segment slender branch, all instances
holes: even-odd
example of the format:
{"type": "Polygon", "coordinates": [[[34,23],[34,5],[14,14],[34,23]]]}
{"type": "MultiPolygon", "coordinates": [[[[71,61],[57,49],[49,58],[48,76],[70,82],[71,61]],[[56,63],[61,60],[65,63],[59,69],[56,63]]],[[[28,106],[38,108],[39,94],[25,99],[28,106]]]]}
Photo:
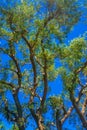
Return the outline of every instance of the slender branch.
{"type": "MultiPolygon", "coordinates": [[[[0,47],[0,49],[3,53],[7,54],[6,50],[0,47]]],[[[9,54],[8,53],[8,55],[9,55],[9,54]]]]}
{"type": "Polygon", "coordinates": [[[13,69],[9,68],[2,67],[4,68],[1,69],[5,71],[6,70],[7,70],[11,71],[17,74],[17,71],[13,69]]]}
{"type": "MultiPolygon", "coordinates": [[[[43,110],[44,107],[44,104],[46,99],[48,87],[48,83],[47,72],[47,61],[46,56],[44,52],[45,52],[43,44],[41,45],[42,47],[42,49],[44,58],[44,62],[43,75],[44,89],[44,90],[41,103],[40,106],[43,110]]],[[[43,39],[42,42],[43,43],[43,39]]]]}
{"type": "Polygon", "coordinates": [[[72,105],[67,112],[61,120],[61,123],[62,125],[69,116],[73,110],[74,108],[72,105]]]}
{"type": "Polygon", "coordinates": [[[7,85],[11,87],[13,91],[13,95],[14,99],[17,109],[17,110],[19,117],[22,117],[22,111],[21,106],[19,101],[17,92],[14,85],[5,81],[0,81],[1,84],[3,84],[7,85]]]}
{"type": "Polygon", "coordinates": [[[37,85],[37,76],[36,65],[34,55],[33,49],[30,43],[24,35],[22,33],[22,37],[26,43],[29,49],[30,53],[30,59],[32,66],[34,76],[33,79],[33,86],[30,99],[29,104],[31,104],[32,103],[34,98],[37,85]]]}
{"type": "Polygon", "coordinates": [[[82,113],[84,116],[85,112],[87,105],[87,99],[86,97],[82,107],[82,113]]]}
{"type": "Polygon", "coordinates": [[[15,64],[17,69],[18,81],[19,88],[21,88],[21,80],[22,76],[21,71],[17,60],[13,55],[12,58],[15,64]]]}
{"type": "Polygon", "coordinates": [[[10,86],[11,88],[15,88],[15,86],[11,83],[1,80],[0,79],[0,83],[6,85],[10,86]]]}
{"type": "Polygon", "coordinates": [[[34,88],[36,88],[36,83],[37,85],[36,81],[37,75],[36,68],[36,64],[35,63],[33,50],[31,45],[30,44],[30,43],[25,36],[22,35],[22,37],[28,46],[29,47],[30,55],[30,60],[32,64],[33,71],[34,75],[33,84],[34,84],[34,88]]]}
{"type": "Polygon", "coordinates": [[[18,118],[16,114],[17,113],[12,112],[14,111],[9,110],[8,105],[5,100],[5,110],[7,114],[9,120],[10,119],[12,122],[12,120],[17,121],[17,117],[18,118]],[[12,115],[13,116],[15,117],[13,119],[12,115]],[[10,116],[11,116],[11,117],[10,117],[10,116]]]}
{"type": "Polygon", "coordinates": [[[31,44],[30,43],[27,39],[23,34],[21,34],[23,39],[26,43],[28,45],[29,49],[32,48],[31,44]]]}
{"type": "Polygon", "coordinates": [[[35,94],[36,97],[41,101],[42,101],[42,98],[37,94],[35,94]]]}
{"type": "Polygon", "coordinates": [[[30,109],[30,111],[38,127],[38,117],[36,115],[34,110],[32,109],[30,109]]]}
{"type": "Polygon", "coordinates": [[[62,107],[64,114],[64,116],[67,112],[65,108],[64,103],[63,103],[62,107]]]}
{"type": "Polygon", "coordinates": [[[18,91],[14,90],[16,91],[13,91],[13,96],[17,110],[18,116],[18,118],[22,118],[22,107],[19,100],[18,95],[18,91]]]}
{"type": "Polygon", "coordinates": [[[86,85],[82,87],[79,93],[79,94],[78,98],[81,99],[79,98],[83,95],[83,91],[87,86],[87,85],[86,85]]]}
{"type": "MultiPolygon", "coordinates": [[[[61,9],[58,8],[55,12],[48,16],[44,21],[43,28],[46,28],[48,24],[52,19],[57,18],[58,15],[59,17],[60,12],[62,16],[62,14],[61,9]]],[[[35,41],[37,42],[38,37],[40,33],[42,30],[42,28],[40,26],[36,34],[36,37],[35,41]]],[[[33,44],[33,46],[34,46],[34,45],[33,44]]]]}
{"type": "Polygon", "coordinates": [[[83,66],[78,69],[75,73],[77,74],[81,72],[86,66],[87,68],[87,61],[86,61],[83,66]]]}
{"type": "MultiPolygon", "coordinates": [[[[12,47],[13,47],[11,40],[12,40],[13,39],[8,40],[9,44],[10,51],[9,49],[10,53],[11,54],[5,53],[10,56],[15,64],[17,71],[18,79],[18,83],[19,87],[16,89],[20,90],[18,89],[21,88],[21,80],[22,76],[20,68],[17,60],[13,53],[12,47]]],[[[12,27],[12,23],[13,15],[11,12],[5,10],[5,13],[9,14],[9,22],[10,28],[13,34],[14,34],[15,30],[16,29],[12,27]]],[[[4,52],[5,52],[5,51],[4,50],[4,52]]]]}
{"type": "Polygon", "coordinates": [[[35,57],[36,62],[43,68],[45,67],[41,64],[41,63],[37,57],[35,57]]]}
{"type": "MultiPolygon", "coordinates": [[[[17,60],[13,53],[12,49],[12,45],[13,44],[9,43],[10,52],[10,56],[14,62],[17,70],[18,80],[18,85],[19,85],[18,89],[21,88],[21,80],[22,76],[20,68],[17,60]]],[[[9,40],[9,42],[10,42],[10,41],[9,40]]]]}
{"type": "MultiPolygon", "coordinates": [[[[4,52],[6,54],[12,59],[15,64],[17,71],[16,71],[12,69],[9,70],[16,72],[18,76],[18,80],[19,88],[21,87],[21,77],[22,77],[20,68],[17,60],[13,54],[11,52],[10,54],[6,52],[8,51],[4,50],[6,49],[0,48],[0,50],[4,52]]],[[[11,49],[11,46],[10,47],[11,49]]],[[[11,51],[11,50],[10,49],[10,51],[11,51]]]]}
{"type": "MultiPolygon", "coordinates": [[[[86,84],[84,87],[84,84],[83,86],[79,80],[79,83],[82,87],[79,93],[79,95],[77,101],[74,97],[73,91],[69,91],[70,93],[70,98],[73,105],[73,106],[78,114],[80,119],[82,122],[84,128],[87,128],[87,122],[84,117],[84,116],[80,110],[78,106],[78,101],[79,101],[82,94],[82,92],[87,86],[86,84]]],[[[79,70],[74,71],[75,76],[76,78],[76,75],[80,73],[82,70],[83,72],[83,70],[87,65],[87,61],[86,61],[83,66],[78,69],[79,70]]],[[[76,81],[75,78],[72,80],[72,84],[73,83],[76,81]]]]}
{"type": "Polygon", "coordinates": [[[44,86],[44,90],[42,99],[41,104],[41,108],[45,107],[44,106],[44,105],[46,98],[48,87],[47,74],[47,62],[45,58],[44,61],[45,59],[44,64],[44,69],[43,78],[44,86]]]}
{"type": "Polygon", "coordinates": [[[79,116],[79,117],[81,120],[83,124],[83,127],[86,128],[87,128],[87,122],[84,117],[82,113],[80,111],[76,102],[72,93],[70,93],[70,98],[75,109],[79,116]]]}
{"type": "MultiPolygon", "coordinates": [[[[47,24],[54,18],[54,15],[51,16],[49,16],[46,20],[45,18],[43,28],[46,28],[47,24]]],[[[37,43],[37,40],[41,31],[42,31],[42,28],[40,26],[36,34],[36,38],[35,40],[37,43]]],[[[33,46],[34,46],[34,45],[33,44],[33,46]]]]}
{"type": "Polygon", "coordinates": [[[80,111],[78,107],[78,103],[80,99],[83,94],[83,90],[87,87],[87,85],[85,85],[81,84],[80,80],[79,83],[82,87],[80,91],[77,99],[74,98],[73,92],[70,92],[70,98],[72,102],[73,106],[76,110],[82,122],[84,127],[87,128],[87,123],[83,115],[80,111]]]}
{"type": "MultiPolygon", "coordinates": [[[[62,125],[69,116],[73,110],[74,108],[74,106],[71,106],[68,110],[64,116],[61,120],[61,123],[62,125]]],[[[86,87],[86,85],[82,87],[78,95],[78,98],[75,99],[76,103],[78,104],[80,100],[82,95],[84,94],[82,93],[83,91],[86,87]]]]}

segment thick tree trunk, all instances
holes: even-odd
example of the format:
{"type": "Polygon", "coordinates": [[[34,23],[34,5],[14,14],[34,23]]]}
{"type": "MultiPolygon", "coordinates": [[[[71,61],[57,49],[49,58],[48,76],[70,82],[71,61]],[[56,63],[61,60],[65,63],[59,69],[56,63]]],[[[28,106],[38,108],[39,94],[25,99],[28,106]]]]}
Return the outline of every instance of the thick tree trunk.
{"type": "Polygon", "coordinates": [[[25,130],[24,121],[20,119],[23,119],[22,112],[22,107],[19,100],[18,95],[19,94],[15,91],[14,90],[13,96],[15,103],[17,111],[18,116],[17,121],[18,122],[16,122],[19,129],[20,130],[25,130]]]}
{"type": "Polygon", "coordinates": [[[43,124],[43,121],[41,116],[39,116],[38,119],[38,126],[39,130],[45,130],[45,128],[43,124]]]}
{"type": "Polygon", "coordinates": [[[43,124],[43,120],[39,109],[36,114],[35,111],[32,109],[30,109],[30,111],[36,123],[38,129],[41,130],[45,130],[45,128],[43,124]]]}

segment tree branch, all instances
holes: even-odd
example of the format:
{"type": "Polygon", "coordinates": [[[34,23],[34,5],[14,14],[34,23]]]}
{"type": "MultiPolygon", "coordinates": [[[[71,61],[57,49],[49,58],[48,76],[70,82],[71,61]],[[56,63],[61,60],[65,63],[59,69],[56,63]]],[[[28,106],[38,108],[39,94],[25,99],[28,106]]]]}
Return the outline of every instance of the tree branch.
{"type": "Polygon", "coordinates": [[[56,124],[57,130],[62,130],[62,126],[61,121],[59,118],[59,115],[60,113],[58,109],[56,112],[56,124]]]}
{"type": "MultiPolygon", "coordinates": [[[[61,123],[62,125],[69,116],[73,110],[74,108],[74,106],[71,106],[68,110],[64,116],[61,120],[61,123]]],[[[84,95],[82,93],[83,91],[86,87],[86,85],[82,87],[79,93],[78,98],[75,99],[76,103],[78,104],[82,95],[84,95]]]]}
{"type": "Polygon", "coordinates": [[[69,116],[73,110],[74,108],[72,105],[68,110],[67,112],[61,120],[61,123],[62,125],[69,116]]]}
{"type": "Polygon", "coordinates": [[[41,64],[41,63],[37,57],[35,57],[36,62],[43,68],[45,67],[41,64]]]}
{"type": "Polygon", "coordinates": [[[9,68],[2,67],[2,70],[5,71],[6,70],[11,71],[17,74],[17,71],[13,69],[9,68]]]}
{"type": "Polygon", "coordinates": [[[22,109],[18,96],[18,92],[14,91],[13,94],[13,96],[17,110],[18,114],[18,118],[22,118],[22,109]]]}
{"type": "Polygon", "coordinates": [[[23,39],[26,43],[27,44],[29,49],[32,48],[31,44],[30,43],[27,39],[23,34],[21,34],[23,39]]]}
{"type": "Polygon", "coordinates": [[[1,80],[0,79],[0,83],[6,85],[10,86],[12,89],[16,87],[11,83],[1,80]]]}
{"type": "Polygon", "coordinates": [[[14,111],[9,110],[7,101],[5,101],[5,112],[6,110],[8,120],[15,121],[17,121],[17,117],[18,118],[16,113],[12,112],[14,111]],[[11,117],[10,118],[10,116],[11,116],[11,117]],[[14,118],[13,119],[13,117],[14,117],[14,118]]]}
{"type": "Polygon", "coordinates": [[[21,88],[21,80],[22,76],[20,68],[17,60],[12,51],[12,45],[13,44],[9,43],[10,52],[10,56],[14,62],[17,70],[18,79],[18,83],[19,87],[17,89],[21,88]]]}
{"type": "Polygon", "coordinates": [[[70,98],[75,109],[79,116],[79,117],[81,120],[84,128],[87,128],[87,122],[84,117],[82,113],[80,111],[76,102],[72,93],[70,93],[70,98]]]}
{"type": "MultiPolygon", "coordinates": [[[[47,78],[48,80],[47,75],[47,61],[46,56],[44,52],[45,51],[43,46],[42,44],[42,49],[44,58],[44,62],[43,75],[44,89],[44,90],[41,103],[40,106],[42,110],[44,108],[44,104],[46,99],[48,87],[48,82],[47,78]]],[[[42,42],[43,44],[43,41],[42,42]]]]}
{"type": "MultiPolygon", "coordinates": [[[[10,52],[10,54],[6,52],[8,51],[4,50],[6,49],[0,48],[0,50],[4,52],[6,54],[12,59],[15,64],[17,71],[16,71],[12,69],[9,69],[12,71],[17,73],[18,77],[18,83],[19,85],[18,90],[21,86],[21,80],[22,76],[20,68],[17,60],[14,55],[10,52]]],[[[10,47],[11,49],[11,44],[10,47]]],[[[11,50],[10,49],[10,51],[11,51],[11,50]]]]}
{"type": "Polygon", "coordinates": [[[31,93],[29,104],[31,104],[32,103],[34,98],[37,85],[37,74],[35,60],[34,55],[33,48],[30,44],[30,43],[24,35],[22,33],[22,37],[23,39],[26,43],[29,49],[30,53],[30,59],[32,66],[34,76],[33,79],[33,87],[31,93]]]}
{"type": "Polygon", "coordinates": [[[77,74],[81,72],[86,66],[87,68],[87,61],[86,61],[83,66],[78,69],[75,73],[77,74]]]}
{"type": "Polygon", "coordinates": [[[82,113],[84,116],[86,108],[87,104],[87,99],[86,97],[82,107],[82,113]]]}
{"type": "MultiPolygon", "coordinates": [[[[62,10],[58,8],[55,12],[50,15],[45,19],[44,18],[44,23],[43,28],[46,28],[48,23],[53,19],[58,17],[57,16],[61,13],[63,13],[59,10],[62,10]]],[[[36,38],[35,41],[37,42],[38,37],[40,33],[42,30],[42,28],[40,26],[36,34],[36,38]]],[[[34,46],[34,45],[33,44],[33,46],[34,46]]]]}

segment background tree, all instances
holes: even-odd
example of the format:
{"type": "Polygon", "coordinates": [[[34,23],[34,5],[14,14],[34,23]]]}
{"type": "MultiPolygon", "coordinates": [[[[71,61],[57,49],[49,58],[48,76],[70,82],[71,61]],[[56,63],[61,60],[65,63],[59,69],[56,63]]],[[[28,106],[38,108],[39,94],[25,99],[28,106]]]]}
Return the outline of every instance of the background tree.
{"type": "Polygon", "coordinates": [[[73,106],[81,121],[84,128],[87,128],[87,120],[86,116],[87,112],[86,114],[87,104],[87,97],[86,93],[87,85],[87,57],[86,53],[87,49],[87,42],[84,37],[82,38],[77,38],[71,41],[70,45],[68,46],[66,46],[60,50],[63,52],[60,54],[61,60],[63,64],[63,66],[66,66],[64,67],[59,69],[59,74],[61,74],[64,85],[64,88],[65,90],[67,94],[68,92],[69,98],[71,101],[73,106]]]}
{"type": "MultiPolygon", "coordinates": [[[[75,24],[79,21],[81,14],[79,10],[78,3],[74,0],[69,1],[65,0],[60,0],[62,1],[57,0],[47,1],[44,0],[43,2],[39,1],[39,2],[34,1],[34,2],[29,1],[25,2],[14,3],[6,3],[6,7],[3,7],[3,3],[0,8],[1,12],[0,19],[1,19],[0,24],[0,36],[1,40],[0,51],[0,91],[1,113],[3,113],[7,119],[9,121],[13,122],[13,129],[24,130],[28,124],[28,123],[32,122],[31,116],[36,123],[35,128],[42,130],[49,129],[53,125],[58,129],[62,129],[63,122],[68,118],[74,107],[79,116],[80,116],[74,103],[78,103],[80,99],[80,95],[77,100],[70,97],[70,101],[72,102],[73,106],[69,108],[65,109],[64,99],[60,95],[51,97],[48,94],[50,88],[48,83],[51,81],[53,82],[62,71],[63,79],[64,83],[67,83],[67,71],[69,70],[70,73],[69,78],[70,78],[69,87],[71,83],[71,75],[74,78],[75,75],[71,73],[73,68],[74,70],[77,69],[75,66],[75,61],[78,65],[78,60],[81,60],[82,53],[78,52],[85,47],[85,41],[81,39],[76,40],[81,40],[81,44],[79,50],[77,50],[78,46],[79,46],[80,42],[76,43],[76,41],[70,44],[74,47],[69,46],[69,47],[64,46],[64,40],[66,36],[75,24]],[[66,64],[72,64],[71,62],[75,55],[76,57],[74,62],[71,66],[70,70],[68,69],[69,65],[63,69],[58,69],[55,64],[55,60],[59,60],[59,58],[66,61],[66,64]],[[54,120],[51,119],[50,122],[46,121],[46,115],[49,111],[49,107],[55,114],[54,120]],[[73,54],[69,53],[72,49],[73,47],[73,54]],[[64,76],[63,74],[62,70],[64,72],[64,76]],[[73,100],[75,101],[73,104],[73,100]]],[[[84,127],[86,127],[83,122],[82,117],[80,117],[84,127]]],[[[81,68],[81,72],[85,67],[81,67],[79,63],[79,65],[82,69],[81,68]]],[[[66,84],[67,93],[75,91],[68,91],[66,84]]],[[[77,73],[75,78],[77,79],[77,73]]],[[[77,84],[77,80],[75,81],[77,84]]],[[[74,98],[74,94],[73,97],[74,98]]]]}

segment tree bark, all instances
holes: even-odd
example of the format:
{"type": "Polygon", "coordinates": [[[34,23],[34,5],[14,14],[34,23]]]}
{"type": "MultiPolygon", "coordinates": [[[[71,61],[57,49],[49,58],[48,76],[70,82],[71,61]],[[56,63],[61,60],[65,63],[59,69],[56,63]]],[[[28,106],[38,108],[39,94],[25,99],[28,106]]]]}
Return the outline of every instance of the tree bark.
{"type": "Polygon", "coordinates": [[[42,117],[40,115],[38,121],[38,126],[39,130],[45,130],[44,126],[42,122],[43,122],[42,119],[42,117]]]}
{"type": "Polygon", "coordinates": [[[41,112],[41,110],[39,109],[36,114],[37,116],[37,125],[39,129],[40,130],[45,130],[45,128],[43,122],[43,118],[41,112]]]}
{"type": "Polygon", "coordinates": [[[64,116],[61,120],[61,124],[63,124],[70,115],[74,108],[73,106],[71,107],[70,107],[66,114],[64,116]]]}
{"type": "Polygon", "coordinates": [[[22,109],[18,96],[18,92],[15,91],[13,94],[14,99],[17,111],[18,115],[18,117],[17,122],[16,122],[19,129],[20,130],[25,130],[24,122],[22,120],[22,125],[21,122],[22,117],[23,119],[22,114],[22,109]]]}
{"type": "Polygon", "coordinates": [[[56,124],[57,130],[62,130],[62,126],[61,121],[59,118],[59,110],[57,110],[56,115],[56,124]]]}
{"type": "Polygon", "coordinates": [[[70,98],[75,109],[82,123],[84,128],[87,128],[87,123],[86,119],[85,119],[83,114],[82,113],[79,109],[77,104],[76,103],[75,98],[74,100],[73,94],[69,94],[71,95],[70,98]]]}
{"type": "Polygon", "coordinates": [[[86,108],[87,104],[87,98],[86,98],[82,107],[82,113],[84,116],[86,108]]]}
{"type": "Polygon", "coordinates": [[[43,124],[43,121],[42,116],[40,112],[40,110],[39,110],[35,113],[36,112],[32,109],[30,109],[30,111],[34,119],[39,130],[45,130],[45,128],[43,124]]]}

